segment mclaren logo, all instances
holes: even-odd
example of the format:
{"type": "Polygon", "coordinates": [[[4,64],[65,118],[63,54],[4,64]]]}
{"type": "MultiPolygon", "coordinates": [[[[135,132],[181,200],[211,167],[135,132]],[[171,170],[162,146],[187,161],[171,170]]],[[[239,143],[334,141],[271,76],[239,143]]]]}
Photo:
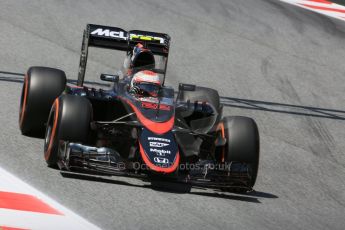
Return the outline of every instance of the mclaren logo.
{"type": "Polygon", "coordinates": [[[127,36],[125,36],[125,32],[123,31],[112,31],[108,29],[105,29],[99,28],[91,32],[92,35],[105,36],[105,37],[120,38],[126,40],[127,40],[127,36]]]}
{"type": "Polygon", "coordinates": [[[149,142],[150,147],[156,147],[160,148],[168,146],[170,144],[158,142],[149,142]]]}
{"type": "MultiPolygon", "coordinates": [[[[98,28],[91,32],[91,35],[103,36],[105,37],[118,38],[126,40],[128,39],[126,32],[122,31],[113,31],[109,29],[98,28]]],[[[131,33],[129,36],[129,39],[132,40],[138,40],[149,41],[158,42],[163,44],[165,40],[161,37],[150,36],[148,35],[143,35],[131,33]]]]}

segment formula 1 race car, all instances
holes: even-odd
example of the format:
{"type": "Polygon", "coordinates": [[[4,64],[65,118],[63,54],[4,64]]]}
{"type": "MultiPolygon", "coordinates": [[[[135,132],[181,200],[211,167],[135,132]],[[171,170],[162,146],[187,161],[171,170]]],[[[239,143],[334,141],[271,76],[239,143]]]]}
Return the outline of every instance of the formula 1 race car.
{"type": "Polygon", "coordinates": [[[65,72],[57,69],[45,67],[30,67],[25,77],[20,104],[19,124],[22,135],[45,135],[44,148],[44,158],[49,166],[57,166],[62,170],[99,175],[133,176],[149,181],[157,180],[172,181],[198,187],[206,187],[227,191],[244,192],[251,191],[256,181],[259,163],[259,137],[257,125],[252,118],[236,116],[222,118],[222,107],[217,90],[189,84],[179,84],[178,91],[165,85],[165,80],[170,42],[170,38],[167,34],[136,30],[128,31],[114,27],[88,24],[84,32],[77,85],[67,84],[65,72]],[[112,88],[104,89],[85,86],[84,81],[89,47],[97,47],[125,51],[126,57],[123,70],[117,74],[101,74],[100,79],[110,83],[112,88]]]}

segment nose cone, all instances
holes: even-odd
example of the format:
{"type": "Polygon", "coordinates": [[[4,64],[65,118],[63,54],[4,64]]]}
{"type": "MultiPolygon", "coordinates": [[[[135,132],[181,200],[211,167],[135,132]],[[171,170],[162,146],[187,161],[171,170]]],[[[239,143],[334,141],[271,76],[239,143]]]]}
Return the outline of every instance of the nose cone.
{"type": "Polygon", "coordinates": [[[139,141],[140,153],[143,160],[146,165],[152,170],[156,172],[166,173],[170,173],[174,172],[177,168],[179,164],[180,156],[174,134],[170,131],[162,135],[158,135],[152,132],[145,128],[144,128],[141,134],[139,141]]]}

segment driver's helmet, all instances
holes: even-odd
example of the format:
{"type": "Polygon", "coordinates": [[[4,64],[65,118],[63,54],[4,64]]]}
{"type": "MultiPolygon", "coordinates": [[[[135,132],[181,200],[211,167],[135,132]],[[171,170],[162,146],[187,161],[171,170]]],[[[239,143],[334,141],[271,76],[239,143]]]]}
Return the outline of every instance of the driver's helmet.
{"type": "Polygon", "coordinates": [[[148,70],[144,70],[136,73],[133,77],[130,84],[130,93],[134,94],[137,96],[146,96],[157,97],[158,95],[159,90],[161,86],[161,82],[159,77],[158,74],[152,71],[148,70]]]}
{"type": "Polygon", "coordinates": [[[144,47],[141,43],[138,43],[133,49],[131,58],[131,62],[130,67],[132,68],[136,68],[146,66],[146,67],[149,66],[152,68],[154,68],[155,64],[155,59],[153,54],[149,49],[145,48],[144,47]]]}

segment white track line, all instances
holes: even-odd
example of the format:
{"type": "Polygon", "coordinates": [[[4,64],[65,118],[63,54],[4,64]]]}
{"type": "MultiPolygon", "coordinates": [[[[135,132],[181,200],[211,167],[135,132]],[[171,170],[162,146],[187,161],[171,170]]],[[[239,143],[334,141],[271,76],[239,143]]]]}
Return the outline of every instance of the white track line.
{"type": "Polygon", "coordinates": [[[341,20],[345,20],[345,6],[344,6],[330,2],[332,1],[322,0],[280,0],[280,1],[292,4],[318,13],[326,15],[330,17],[336,18],[341,20]]]}
{"type": "MultiPolygon", "coordinates": [[[[58,203],[44,194],[16,177],[0,167],[0,230],[2,226],[15,228],[35,230],[67,230],[71,229],[82,230],[101,230],[98,227],[90,223],[84,219],[58,203]],[[16,200],[10,200],[6,194],[15,194],[14,197],[18,195],[24,197],[32,197],[34,201],[38,204],[35,208],[39,207],[40,203],[49,207],[61,214],[49,214],[42,212],[24,211],[19,208],[15,208],[16,200]],[[20,195],[25,194],[27,195],[20,195]]],[[[19,202],[17,202],[20,207],[24,202],[19,202]]]]}

